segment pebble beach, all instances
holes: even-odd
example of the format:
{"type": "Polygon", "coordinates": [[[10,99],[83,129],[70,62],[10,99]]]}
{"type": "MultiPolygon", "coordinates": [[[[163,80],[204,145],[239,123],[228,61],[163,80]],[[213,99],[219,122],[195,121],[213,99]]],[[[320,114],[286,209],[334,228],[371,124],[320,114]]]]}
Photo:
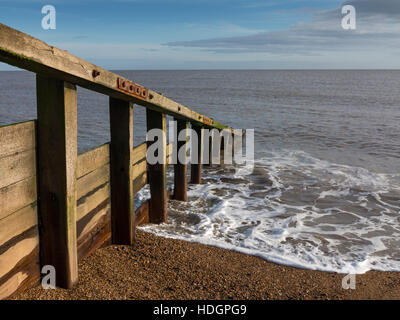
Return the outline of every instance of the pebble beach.
{"type": "Polygon", "coordinates": [[[125,300],[160,299],[174,300],[189,299],[225,299],[229,300],[264,299],[278,300],[297,299],[305,300],[378,299],[400,299],[400,273],[370,271],[364,274],[356,276],[356,289],[343,290],[342,285],[343,274],[332,273],[301,269],[274,264],[260,258],[196,243],[159,237],[139,230],[135,247],[113,245],[101,248],[79,264],[79,283],[73,290],[58,289],[54,290],[43,290],[39,285],[13,298],[17,300],[88,300],[110,299],[125,300]]]}

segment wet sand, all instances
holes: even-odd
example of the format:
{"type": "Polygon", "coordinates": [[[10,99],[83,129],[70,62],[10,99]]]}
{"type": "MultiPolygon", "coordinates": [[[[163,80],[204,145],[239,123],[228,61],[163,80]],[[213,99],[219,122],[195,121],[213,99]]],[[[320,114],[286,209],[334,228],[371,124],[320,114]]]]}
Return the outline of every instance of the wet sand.
{"type": "Polygon", "coordinates": [[[342,279],[345,275],[292,268],[271,263],[260,258],[200,244],[158,237],[138,230],[137,235],[137,243],[135,247],[123,246],[109,246],[98,250],[92,255],[81,262],[79,266],[79,284],[72,290],[57,289],[53,290],[44,290],[39,287],[33,288],[13,298],[16,299],[56,299],[60,300],[79,299],[400,299],[400,273],[371,271],[363,275],[356,275],[356,290],[342,290],[342,279]]]}

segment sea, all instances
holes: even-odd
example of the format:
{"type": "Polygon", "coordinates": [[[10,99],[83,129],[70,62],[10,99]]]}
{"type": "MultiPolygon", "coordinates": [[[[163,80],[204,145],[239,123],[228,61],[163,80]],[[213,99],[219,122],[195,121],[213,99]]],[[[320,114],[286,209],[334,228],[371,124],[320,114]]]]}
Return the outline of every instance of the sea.
{"type": "MultiPolygon", "coordinates": [[[[275,263],[315,270],[359,274],[369,270],[400,271],[400,71],[354,70],[289,71],[249,70],[120,71],[115,72],[234,128],[255,129],[255,162],[235,165],[203,167],[203,185],[189,185],[187,202],[170,201],[168,205],[169,223],[139,227],[144,231],[165,237],[201,243],[254,255],[275,263]]],[[[0,71],[0,125],[36,119],[35,75],[24,71],[0,71]]],[[[108,97],[78,87],[78,144],[80,153],[109,141],[108,97]]],[[[145,108],[134,106],[134,139],[137,144],[145,141],[145,108]]],[[[136,207],[150,196],[147,186],[136,197],[136,207]]],[[[168,174],[170,188],[174,170],[170,168],[168,174]]]]}

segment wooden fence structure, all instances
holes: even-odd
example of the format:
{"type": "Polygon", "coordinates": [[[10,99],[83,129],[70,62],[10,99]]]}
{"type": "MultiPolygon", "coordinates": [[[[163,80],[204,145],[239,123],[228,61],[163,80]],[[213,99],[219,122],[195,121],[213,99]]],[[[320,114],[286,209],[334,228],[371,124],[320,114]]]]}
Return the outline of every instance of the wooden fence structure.
{"type": "MultiPolygon", "coordinates": [[[[204,141],[202,133],[204,128],[227,129],[224,125],[164,96],[52,46],[0,23],[0,61],[36,73],[37,103],[37,120],[0,127],[0,299],[6,299],[40,282],[41,266],[52,265],[56,270],[56,283],[58,287],[71,288],[78,282],[78,262],[106,243],[133,245],[135,240],[135,227],[140,224],[165,222],[167,218],[167,203],[171,192],[166,189],[166,163],[151,165],[146,162],[147,143],[133,146],[133,104],[146,107],[147,130],[157,128],[166,131],[166,115],[172,115],[177,121],[179,129],[191,127],[199,134],[200,142],[198,147],[199,155],[203,152],[204,141]],[[76,89],[77,85],[109,96],[111,142],[79,155],[77,151],[77,108],[76,89]],[[147,183],[150,187],[151,198],[135,211],[134,197],[147,183]]],[[[175,199],[185,201],[187,185],[187,164],[178,162],[174,167],[174,189],[172,193],[175,199]]],[[[191,165],[191,183],[201,183],[201,161],[191,165]]],[[[163,140],[163,157],[168,158],[172,148],[163,140]]]]}

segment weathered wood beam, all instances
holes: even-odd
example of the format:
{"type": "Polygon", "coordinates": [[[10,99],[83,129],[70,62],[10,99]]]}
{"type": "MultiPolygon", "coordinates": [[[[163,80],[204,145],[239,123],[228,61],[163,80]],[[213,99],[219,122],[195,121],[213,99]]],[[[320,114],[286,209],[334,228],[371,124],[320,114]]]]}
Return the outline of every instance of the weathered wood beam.
{"type": "Polygon", "coordinates": [[[229,165],[233,163],[233,135],[231,131],[227,130],[223,130],[219,133],[221,133],[220,148],[220,165],[223,166],[227,164],[229,165]]]}
{"type": "Polygon", "coordinates": [[[178,154],[177,155],[177,162],[174,166],[174,193],[173,198],[176,200],[187,201],[187,169],[188,147],[188,136],[189,122],[182,120],[177,120],[177,130],[178,134],[176,138],[177,138],[181,135],[181,131],[185,133],[186,139],[183,141],[178,140],[176,142],[178,154]],[[184,150],[184,152],[181,151],[184,150]]]}
{"type": "Polygon", "coordinates": [[[204,165],[207,167],[211,167],[213,163],[213,148],[214,138],[212,132],[209,132],[209,135],[205,134],[204,141],[204,145],[202,157],[204,165]]]}
{"type": "Polygon", "coordinates": [[[93,149],[89,150],[82,154],[78,155],[77,172],[77,177],[80,178],[97,169],[109,163],[110,159],[109,143],[104,144],[93,149]]]}
{"type": "MultiPolygon", "coordinates": [[[[183,119],[221,129],[227,127],[218,122],[192,110],[187,107],[172,100],[152,90],[147,90],[147,94],[145,98],[137,96],[120,89],[118,86],[118,79],[129,82],[129,80],[116,74],[106,70],[73,55],[68,52],[49,45],[33,37],[2,24],[0,24],[0,61],[7,63],[11,65],[37,73],[42,74],[73,83],[88,89],[102,93],[118,99],[129,101],[139,105],[183,119]]],[[[139,84],[135,84],[142,88],[139,84]]]]}
{"type": "Polygon", "coordinates": [[[37,99],[38,119],[37,123],[38,133],[38,176],[39,208],[40,230],[41,236],[40,240],[41,264],[54,266],[56,270],[56,285],[65,288],[71,288],[77,283],[78,277],[76,226],[76,216],[77,194],[76,184],[77,172],[77,114],[76,87],[69,83],[40,75],[37,75],[37,99]]]}
{"type": "Polygon", "coordinates": [[[110,155],[111,189],[112,243],[119,244],[130,245],[134,243],[135,218],[134,205],[133,180],[132,174],[133,156],[133,103],[110,97],[110,126],[111,132],[110,155]]]}
{"type": "MultiPolygon", "coordinates": [[[[160,129],[164,134],[161,143],[161,148],[157,151],[161,153],[160,157],[162,161],[152,164],[148,163],[148,181],[150,185],[150,194],[151,192],[149,219],[150,223],[160,223],[167,222],[167,203],[166,174],[167,164],[166,153],[167,149],[166,136],[166,115],[149,109],[147,109],[146,117],[147,119],[147,132],[153,129],[160,129]]],[[[154,142],[148,141],[148,146],[147,150],[149,150],[149,146],[154,142]]]]}
{"type": "MultiPolygon", "coordinates": [[[[204,139],[204,130],[202,127],[198,126],[192,126],[192,131],[193,129],[196,133],[197,137],[197,144],[194,145],[192,144],[192,152],[191,157],[192,161],[191,168],[191,183],[194,184],[201,184],[202,182],[202,159],[204,139]],[[195,160],[194,157],[198,157],[195,160]],[[197,148],[196,152],[195,148],[197,148]]],[[[195,139],[192,136],[192,143],[193,143],[195,139]]]]}

